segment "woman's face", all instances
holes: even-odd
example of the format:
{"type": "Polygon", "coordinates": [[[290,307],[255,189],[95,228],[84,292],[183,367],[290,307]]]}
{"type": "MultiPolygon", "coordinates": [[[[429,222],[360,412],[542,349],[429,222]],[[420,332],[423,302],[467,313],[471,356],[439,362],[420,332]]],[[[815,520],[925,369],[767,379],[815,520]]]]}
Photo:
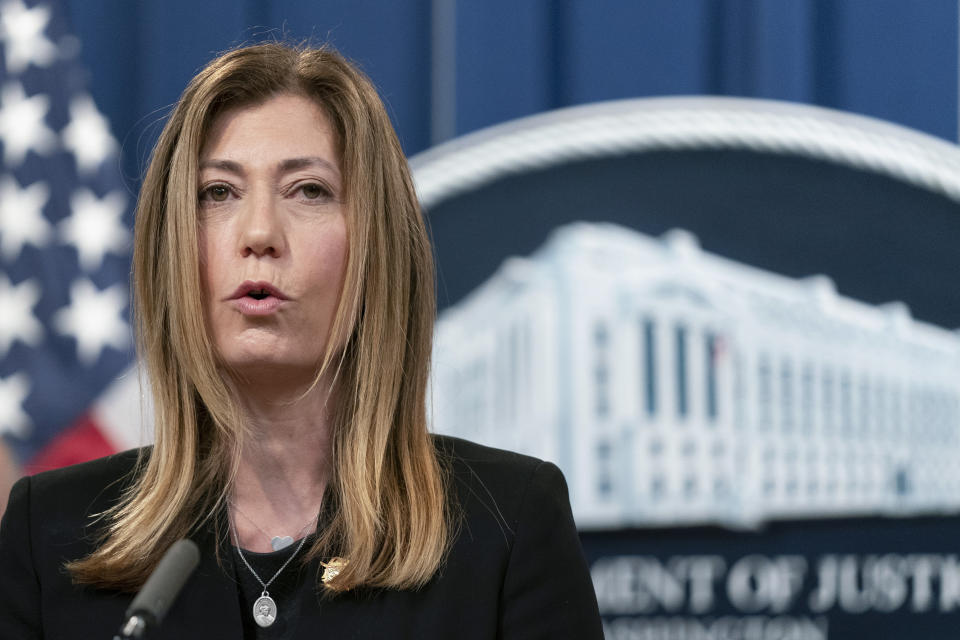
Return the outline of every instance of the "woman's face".
{"type": "Polygon", "coordinates": [[[291,376],[312,378],[324,354],[343,284],[348,246],[339,157],[335,134],[324,112],[308,98],[284,94],[257,105],[227,110],[215,119],[200,157],[199,196],[201,270],[207,322],[221,359],[246,379],[279,382],[291,376]]]}

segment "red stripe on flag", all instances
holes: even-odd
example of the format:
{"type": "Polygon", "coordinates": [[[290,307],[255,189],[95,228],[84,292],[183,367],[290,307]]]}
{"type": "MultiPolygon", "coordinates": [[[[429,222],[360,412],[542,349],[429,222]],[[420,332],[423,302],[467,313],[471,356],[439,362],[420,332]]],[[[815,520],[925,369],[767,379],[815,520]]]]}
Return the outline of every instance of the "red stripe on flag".
{"type": "Polygon", "coordinates": [[[83,462],[115,453],[115,447],[104,436],[91,416],[86,413],[68,428],[62,431],[31,460],[25,466],[24,473],[31,474],[83,462]]]}

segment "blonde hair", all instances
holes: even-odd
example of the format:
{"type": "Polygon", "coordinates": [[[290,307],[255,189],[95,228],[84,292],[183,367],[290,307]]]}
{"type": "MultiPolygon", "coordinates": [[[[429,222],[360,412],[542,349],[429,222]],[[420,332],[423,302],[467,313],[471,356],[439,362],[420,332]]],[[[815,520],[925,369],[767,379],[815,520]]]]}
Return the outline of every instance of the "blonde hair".
{"type": "Polygon", "coordinates": [[[170,543],[213,525],[222,541],[222,511],[245,435],[244,419],[219,366],[202,308],[198,242],[198,157],[214,117],[226,109],[258,104],[283,93],[311,97],[328,115],[339,139],[349,242],[345,281],[323,364],[337,369],[338,389],[333,409],[331,470],[327,496],[329,519],[305,558],[339,555],[350,561],[326,587],[338,591],[359,586],[409,588],[425,584],[440,567],[451,535],[445,473],[426,427],[425,401],[435,308],[432,254],[405,157],[375,88],[364,75],[334,51],[271,43],[233,50],[212,61],[190,82],[158,140],[141,192],[136,214],[133,285],[140,355],[149,377],[155,408],[155,443],[151,456],[142,458],[134,480],[118,505],[107,512],[103,541],[92,554],[67,566],[77,582],[128,590],[140,587],[170,543]]]}

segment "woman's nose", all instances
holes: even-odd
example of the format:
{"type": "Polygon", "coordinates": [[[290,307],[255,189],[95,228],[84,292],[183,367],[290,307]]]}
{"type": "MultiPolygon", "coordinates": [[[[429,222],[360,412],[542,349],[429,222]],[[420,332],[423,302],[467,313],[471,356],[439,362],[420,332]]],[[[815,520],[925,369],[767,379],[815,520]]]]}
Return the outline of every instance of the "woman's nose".
{"type": "Polygon", "coordinates": [[[268,257],[279,257],[285,250],[285,240],[281,221],[279,220],[277,207],[270,194],[258,195],[251,194],[247,199],[241,221],[239,248],[242,256],[268,257]]]}

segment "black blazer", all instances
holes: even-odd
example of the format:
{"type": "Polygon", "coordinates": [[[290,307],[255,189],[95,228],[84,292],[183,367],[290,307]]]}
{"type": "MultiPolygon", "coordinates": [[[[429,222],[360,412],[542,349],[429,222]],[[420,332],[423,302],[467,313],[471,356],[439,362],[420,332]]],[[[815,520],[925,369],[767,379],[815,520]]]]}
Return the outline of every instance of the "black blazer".
{"type": "MultiPolygon", "coordinates": [[[[550,463],[452,438],[436,437],[438,451],[452,462],[452,484],[464,516],[448,558],[438,575],[420,590],[361,590],[301,604],[297,638],[453,638],[462,639],[565,638],[583,640],[603,637],[595,595],[571,514],[565,481],[558,468],[550,463]]],[[[0,639],[111,639],[118,628],[132,595],[74,586],[63,568],[64,562],[91,553],[90,517],[118,501],[122,483],[136,457],[135,451],[22,479],[13,487],[0,530],[0,639]]],[[[194,538],[201,550],[201,561],[155,637],[180,640],[242,637],[239,600],[231,553],[222,553],[224,567],[214,559],[215,535],[209,531],[194,538]]]]}

